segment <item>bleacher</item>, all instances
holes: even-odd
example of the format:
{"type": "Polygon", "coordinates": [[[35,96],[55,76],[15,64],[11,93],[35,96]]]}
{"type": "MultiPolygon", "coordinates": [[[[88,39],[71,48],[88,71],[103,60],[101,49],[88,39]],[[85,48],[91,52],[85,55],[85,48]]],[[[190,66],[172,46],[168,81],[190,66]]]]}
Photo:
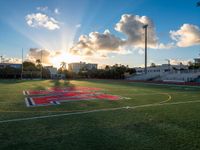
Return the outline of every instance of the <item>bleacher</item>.
{"type": "Polygon", "coordinates": [[[160,75],[158,74],[149,73],[147,74],[143,74],[131,76],[132,77],[127,78],[127,80],[155,80],[155,79],[160,77],[160,75]]]}
{"type": "Polygon", "coordinates": [[[138,80],[151,81],[149,80],[153,81],[157,81],[172,82],[195,82],[199,77],[200,79],[200,70],[184,70],[180,71],[173,71],[167,72],[160,74],[162,73],[153,73],[149,72],[146,74],[133,75],[132,77],[127,78],[127,80],[136,80],[140,81],[138,80]]]}

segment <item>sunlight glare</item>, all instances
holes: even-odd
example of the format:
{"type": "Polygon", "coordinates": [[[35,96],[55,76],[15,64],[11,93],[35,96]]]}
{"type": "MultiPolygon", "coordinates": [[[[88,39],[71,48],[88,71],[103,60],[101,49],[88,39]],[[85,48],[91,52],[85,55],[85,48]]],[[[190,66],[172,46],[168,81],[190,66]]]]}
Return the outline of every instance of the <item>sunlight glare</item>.
{"type": "Polygon", "coordinates": [[[56,56],[52,56],[51,61],[52,65],[55,67],[59,68],[61,66],[61,62],[66,62],[68,64],[69,63],[76,62],[80,62],[81,60],[80,56],[76,56],[68,53],[66,52],[62,52],[62,53],[56,56]]]}

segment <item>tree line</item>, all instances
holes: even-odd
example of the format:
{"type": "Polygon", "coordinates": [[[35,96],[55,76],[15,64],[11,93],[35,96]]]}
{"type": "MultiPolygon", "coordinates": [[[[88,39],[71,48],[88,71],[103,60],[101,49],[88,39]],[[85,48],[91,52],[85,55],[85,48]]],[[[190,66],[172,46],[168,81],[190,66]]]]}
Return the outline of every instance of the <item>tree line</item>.
{"type": "Polygon", "coordinates": [[[137,71],[133,68],[130,68],[127,66],[119,64],[116,64],[112,66],[107,65],[104,69],[96,69],[98,68],[87,69],[86,67],[81,68],[79,72],[77,73],[70,71],[72,70],[67,70],[67,69],[62,67],[60,68],[59,68],[58,72],[61,73],[65,74],[66,78],[91,78],[108,79],[123,79],[128,75],[135,73],[137,71]]]}
{"type": "MultiPolygon", "coordinates": [[[[135,69],[125,65],[117,64],[111,66],[107,65],[104,69],[99,69],[95,68],[91,69],[83,68],[77,73],[73,72],[72,70],[68,70],[66,66],[68,65],[64,62],[61,62],[60,67],[58,70],[58,74],[63,74],[67,79],[82,78],[90,78],[109,79],[123,79],[128,76],[136,73],[135,69]]],[[[38,58],[35,63],[27,61],[24,61],[22,67],[16,68],[12,67],[8,65],[4,68],[5,67],[0,68],[0,78],[13,78],[17,79],[24,78],[30,78],[28,79],[39,78],[47,79],[51,78],[51,76],[50,72],[47,68],[43,67],[40,60],[38,58]]],[[[188,65],[189,69],[200,69],[200,64],[197,64],[192,62],[188,62],[188,65]]],[[[156,67],[156,63],[152,63],[150,67],[156,67]]]]}
{"type": "Polygon", "coordinates": [[[6,65],[5,67],[1,67],[0,70],[0,78],[11,79],[29,78],[31,79],[36,78],[50,78],[50,74],[49,70],[43,67],[40,61],[41,60],[36,60],[36,62],[35,63],[27,61],[24,61],[22,66],[20,67],[13,67],[10,65],[6,65]]]}

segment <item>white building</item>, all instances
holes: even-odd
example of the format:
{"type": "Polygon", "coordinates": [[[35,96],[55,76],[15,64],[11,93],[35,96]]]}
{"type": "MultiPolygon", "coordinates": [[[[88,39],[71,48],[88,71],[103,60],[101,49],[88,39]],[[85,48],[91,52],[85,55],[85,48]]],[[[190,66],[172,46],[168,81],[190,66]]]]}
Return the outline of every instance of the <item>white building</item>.
{"type": "Polygon", "coordinates": [[[73,72],[78,73],[81,69],[85,69],[89,70],[93,69],[97,69],[97,66],[99,65],[95,64],[82,62],[78,62],[76,63],[72,63],[68,64],[68,70],[69,70],[73,72]]]}
{"type": "MultiPolygon", "coordinates": [[[[174,72],[180,70],[188,70],[188,66],[186,65],[181,65],[183,64],[178,65],[174,65],[162,64],[163,65],[159,65],[154,67],[147,67],[147,73],[150,74],[157,74],[161,75],[168,72],[174,72]]],[[[136,74],[144,74],[145,72],[145,68],[144,68],[138,67],[140,68],[135,68],[136,70],[136,74]]]]}
{"type": "Polygon", "coordinates": [[[187,65],[181,65],[183,64],[177,65],[172,65],[165,64],[154,67],[148,67],[147,70],[147,74],[145,74],[144,69],[145,68],[135,68],[136,70],[136,75],[135,75],[126,79],[130,80],[149,80],[158,81],[175,82],[188,82],[193,81],[198,78],[200,77],[200,70],[189,70],[187,65]]]}
{"type": "Polygon", "coordinates": [[[196,64],[200,64],[200,58],[196,58],[194,59],[195,63],[196,64]]]}

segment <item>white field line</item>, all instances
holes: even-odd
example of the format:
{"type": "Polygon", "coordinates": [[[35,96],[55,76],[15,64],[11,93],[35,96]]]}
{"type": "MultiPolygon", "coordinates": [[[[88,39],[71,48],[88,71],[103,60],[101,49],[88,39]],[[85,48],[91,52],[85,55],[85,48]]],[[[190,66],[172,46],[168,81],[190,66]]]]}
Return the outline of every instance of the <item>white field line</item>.
{"type": "Polygon", "coordinates": [[[58,114],[52,115],[40,116],[25,118],[21,118],[6,120],[1,120],[0,123],[16,122],[23,121],[33,120],[40,119],[49,118],[65,116],[77,115],[93,113],[100,112],[113,111],[117,110],[130,109],[142,108],[158,106],[175,105],[183,104],[194,103],[200,103],[200,100],[195,100],[197,101],[187,101],[168,103],[162,103],[150,104],[135,106],[131,106],[130,108],[130,106],[114,108],[102,109],[88,111],[80,112],[74,112],[70,113],[58,114]]]}
{"type": "Polygon", "coordinates": [[[164,101],[160,102],[160,104],[170,101],[172,98],[172,97],[169,93],[165,93],[168,97],[168,99],[164,101]]]}
{"type": "Polygon", "coordinates": [[[15,119],[5,120],[0,121],[0,123],[13,122],[23,121],[30,120],[40,119],[47,118],[55,117],[66,116],[74,115],[85,114],[97,112],[109,111],[116,110],[124,109],[126,107],[120,107],[116,108],[112,108],[104,109],[94,110],[88,111],[76,112],[61,114],[49,115],[43,116],[39,116],[27,118],[19,118],[15,119]]]}
{"type": "Polygon", "coordinates": [[[23,90],[23,95],[26,95],[25,90],[23,90]]]}

